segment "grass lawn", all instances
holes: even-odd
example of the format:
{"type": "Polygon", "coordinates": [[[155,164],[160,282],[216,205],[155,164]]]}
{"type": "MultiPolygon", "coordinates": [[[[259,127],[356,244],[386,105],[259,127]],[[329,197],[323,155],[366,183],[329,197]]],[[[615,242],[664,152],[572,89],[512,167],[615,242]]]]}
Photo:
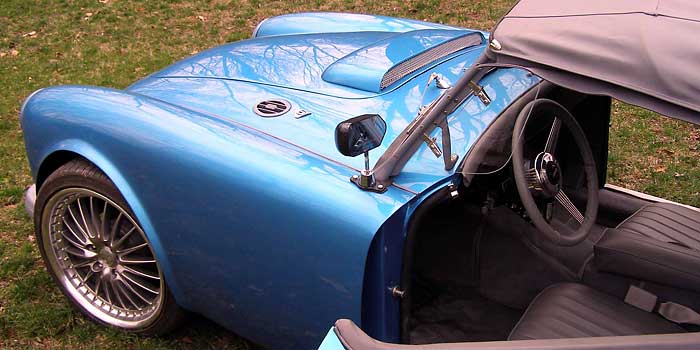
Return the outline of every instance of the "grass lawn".
{"type": "MultiPolygon", "coordinates": [[[[183,330],[167,338],[142,338],[95,326],[70,308],[45,271],[32,237],[32,225],[25,215],[22,200],[23,191],[31,182],[17,115],[23,99],[34,90],[51,85],[66,84],[85,84],[123,88],[145,75],[191,54],[216,45],[247,38],[257,23],[265,17],[298,11],[335,11],[371,13],[414,18],[488,30],[512,4],[512,0],[428,1],[370,1],[364,2],[345,0],[316,1],[298,0],[290,1],[228,0],[194,1],[54,0],[1,0],[0,8],[0,347],[65,348],[159,348],[182,349],[220,348],[244,349],[252,347],[247,342],[207,321],[196,318],[183,330]]],[[[681,122],[672,122],[638,108],[616,104],[613,116],[609,176],[612,183],[700,207],[700,129],[681,122]]]]}

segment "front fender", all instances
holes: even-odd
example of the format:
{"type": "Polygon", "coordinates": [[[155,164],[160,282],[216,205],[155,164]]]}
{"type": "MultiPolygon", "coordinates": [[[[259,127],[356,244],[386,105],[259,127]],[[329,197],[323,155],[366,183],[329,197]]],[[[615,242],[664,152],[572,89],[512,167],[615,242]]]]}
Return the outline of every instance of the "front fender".
{"type": "Polygon", "coordinates": [[[361,32],[366,31],[389,32],[405,32],[424,29],[465,29],[446,25],[415,20],[383,16],[346,13],[317,12],[315,13],[301,13],[282,15],[265,19],[257,25],[253,33],[252,38],[281,35],[322,33],[361,32]]]}
{"type": "Polygon", "coordinates": [[[27,101],[21,116],[28,156],[34,175],[46,158],[56,151],[72,151],[92,161],[108,175],[122,193],[146,231],[178,303],[219,323],[254,341],[274,348],[286,343],[290,349],[308,348],[317,344],[325,334],[329,322],[340,316],[360,321],[363,281],[368,251],[373,238],[386,220],[414,198],[415,194],[392,185],[384,194],[361,191],[348,180],[357,171],[229,118],[190,110],[135,93],[95,87],[64,86],[40,90],[27,101]]]}
{"type": "MultiPolygon", "coordinates": [[[[94,87],[62,86],[64,87],[42,89],[35,92],[26,99],[20,111],[20,121],[23,131],[28,159],[33,178],[37,178],[39,170],[44,161],[57,152],[68,151],[79,155],[88,160],[104,172],[117,188],[131,208],[149,240],[173,295],[178,303],[185,304],[185,298],[174,274],[170,260],[148,213],[143,206],[138,192],[134,191],[131,183],[100,146],[96,140],[87,133],[76,132],[75,128],[66,134],[59,126],[44,122],[46,117],[69,125],[80,122],[81,117],[100,120],[99,108],[108,107],[106,101],[81,99],[71,91],[75,89],[82,93],[122,93],[121,91],[94,87]],[[64,108],[52,108],[51,103],[65,103],[64,108]],[[92,110],[81,102],[93,102],[92,110]],[[86,139],[75,137],[79,135],[86,139]]],[[[32,186],[29,190],[34,192],[34,197],[40,188],[32,186]]],[[[26,208],[32,215],[34,210],[32,201],[32,208],[26,208]]]]}
{"type": "MultiPolygon", "coordinates": [[[[139,194],[133,190],[132,186],[119,169],[99,150],[92,145],[81,140],[75,139],[69,139],[47,147],[41,151],[40,159],[46,159],[55,152],[66,151],[78,154],[92,163],[105,173],[117,188],[131,208],[138,221],[141,225],[149,241],[158,260],[166,280],[176,301],[184,303],[185,299],[172,270],[168,255],[155,228],[152,223],[148,213],[142,204],[139,194]]],[[[38,194],[38,187],[36,191],[38,194]]]]}

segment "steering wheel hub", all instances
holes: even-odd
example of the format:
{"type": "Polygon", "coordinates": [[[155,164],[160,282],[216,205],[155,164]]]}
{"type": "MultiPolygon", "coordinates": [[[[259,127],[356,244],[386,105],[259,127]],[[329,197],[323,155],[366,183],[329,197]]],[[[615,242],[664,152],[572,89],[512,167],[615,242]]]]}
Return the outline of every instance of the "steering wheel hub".
{"type": "Polygon", "coordinates": [[[552,198],[560,191],[563,178],[561,168],[554,155],[543,151],[542,153],[538,154],[535,160],[535,168],[538,182],[542,193],[548,198],[552,198]]]}

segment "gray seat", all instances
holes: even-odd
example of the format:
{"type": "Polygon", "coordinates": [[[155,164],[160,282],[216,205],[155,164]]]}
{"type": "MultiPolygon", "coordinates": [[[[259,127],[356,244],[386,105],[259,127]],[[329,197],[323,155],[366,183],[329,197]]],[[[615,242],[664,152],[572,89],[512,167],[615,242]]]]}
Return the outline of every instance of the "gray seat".
{"type": "Polygon", "coordinates": [[[620,300],[581,284],[571,283],[564,283],[551,286],[540,293],[532,302],[509,336],[509,340],[544,339],[576,338],[587,337],[637,335],[652,334],[678,333],[685,332],[681,327],[664,319],[656,314],[646,312],[627,304],[620,300]]]}
{"type": "Polygon", "coordinates": [[[667,203],[655,203],[644,207],[631,216],[619,225],[618,229],[636,233],[651,238],[664,242],[678,244],[694,250],[700,251],[700,212],[678,205],[667,203]]]}

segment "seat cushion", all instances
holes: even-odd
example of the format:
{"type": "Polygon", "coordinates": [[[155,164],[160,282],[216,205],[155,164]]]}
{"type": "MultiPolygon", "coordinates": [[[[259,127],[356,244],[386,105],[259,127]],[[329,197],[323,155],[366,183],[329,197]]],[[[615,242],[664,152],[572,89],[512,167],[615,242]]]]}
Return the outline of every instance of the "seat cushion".
{"type": "Polygon", "coordinates": [[[646,312],[627,304],[620,300],[581,284],[571,283],[563,283],[551,286],[540,293],[532,302],[509,336],[509,340],[544,339],[576,338],[589,337],[676,333],[685,332],[682,328],[677,325],[666,320],[655,314],[646,312]]]}
{"type": "Polygon", "coordinates": [[[619,225],[618,229],[636,233],[661,241],[669,243],[679,244],[695,250],[700,250],[700,212],[691,209],[686,207],[668,203],[655,203],[644,207],[631,216],[619,225]]]}

